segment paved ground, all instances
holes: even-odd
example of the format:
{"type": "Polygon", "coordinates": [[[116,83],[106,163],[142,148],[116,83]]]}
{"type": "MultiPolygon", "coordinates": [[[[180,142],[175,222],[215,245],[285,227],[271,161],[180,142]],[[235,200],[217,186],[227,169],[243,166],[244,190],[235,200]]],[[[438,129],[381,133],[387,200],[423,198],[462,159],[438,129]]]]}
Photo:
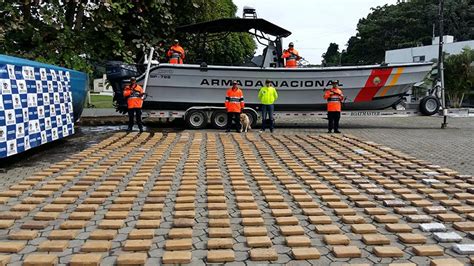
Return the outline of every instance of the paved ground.
{"type": "MultiPolygon", "coordinates": [[[[11,265],[19,265],[20,261],[36,263],[42,260],[64,264],[81,265],[87,261],[107,265],[132,263],[154,265],[165,263],[189,263],[199,265],[212,262],[239,265],[249,264],[338,265],[366,263],[384,265],[401,262],[409,262],[421,265],[455,265],[469,262],[469,256],[474,253],[468,233],[474,230],[474,201],[472,177],[375,143],[378,131],[380,140],[396,139],[391,145],[409,146],[402,139],[409,135],[414,141],[428,138],[412,131],[422,132],[443,143],[452,142],[462,146],[464,136],[473,136],[461,125],[453,125],[460,128],[444,131],[418,124],[423,129],[386,127],[381,125],[368,128],[364,125],[345,130],[345,135],[305,134],[323,132],[322,127],[280,128],[277,134],[223,134],[210,130],[144,134],[102,133],[90,138],[96,144],[79,147],[67,157],[50,156],[56,158],[26,178],[20,174],[15,178],[22,179],[0,194],[1,207],[0,214],[0,260],[10,260],[11,265]],[[444,139],[449,134],[458,136],[452,141],[444,139]],[[455,251],[455,247],[469,249],[463,252],[455,251]],[[357,135],[365,136],[368,140],[362,140],[357,135]],[[436,230],[450,234],[438,234],[436,230]]],[[[5,173],[9,175],[24,162],[19,158],[5,173]]],[[[63,144],[83,144],[72,139],[63,144]]]]}
{"type": "MultiPolygon", "coordinates": [[[[403,151],[409,154],[464,173],[474,174],[474,143],[470,140],[474,139],[474,118],[448,118],[448,129],[440,130],[442,117],[420,117],[398,118],[362,118],[352,117],[350,118],[343,118],[341,122],[344,132],[377,142],[403,151]]],[[[278,120],[277,124],[281,129],[276,132],[288,134],[304,134],[325,133],[326,120],[310,117],[298,118],[293,117],[278,120]]],[[[85,109],[83,115],[85,125],[119,124],[126,122],[126,117],[120,115],[113,109],[85,109]],[[109,117],[104,120],[103,116],[109,117]]],[[[170,125],[158,124],[160,131],[170,125]]],[[[172,124],[172,126],[182,126],[179,124],[172,124]]]]}
{"type": "MultiPolygon", "coordinates": [[[[437,117],[411,117],[409,118],[351,118],[341,120],[342,128],[343,132],[352,134],[367,140],[371,140],[402,151],[406,153],[431,162],[468,174],[474,174],[474,118],[448,118],[448,129],[439,129],[443,118],[437,117]]],[[[287,134],[296,133],[325,133],[326,120],[316,119],[305,123],[304,120],[287,119],[279,123],[286,127],[278,132],[287,134]]]]}
{"type": "MultiPolygon", "coordinates": [[[[457,118],[448,120],[448,129],[440,130],[441,118],[437,117],[411,117],[409,118],[358,118],[342,119],[341,124],[344,132],[400,150],[406,153],[442,166],[451,168],[465,174],[474,174],[474,142],[474,118],[457,118]]],[[[57,162],[117,132],[124,130],[127,126],[83,126],[76,129],[77,134],[65,140],[56,142],[44,148],[36,149],[29,153],[4,162],[0,162],[0,189],[20,181],[44,167],[52,163],[57,162]]],[[[274,134],[321,134],[326,132],[326,120],[315,118],[298,119],[293,118],[277,120],[278,128],[274,134]]],[[[149,128],[150,131],[159,132],[181,132],[182,125],[178,123],[170,124],[155,124],[153,128],[149,128]]],[[[220,132],[216,130],[205,130],[205,132],[220,132]]]]}
{"type": "Polygon", "coordinates": [[[76,128],[76,133],[75,135],[64,140],[59,140],[53,143],[34,149],[5,161],[0,161],[0,187],[2,190],[11,185],[19,182],[29,175],[31,175],[52,164],[63,160],[67,157],[73,154],[81,151],[89,147],[110,136],[113,132],[117,130],[117,127],[109,127],[103,126],[100,127],[76,128]]]}

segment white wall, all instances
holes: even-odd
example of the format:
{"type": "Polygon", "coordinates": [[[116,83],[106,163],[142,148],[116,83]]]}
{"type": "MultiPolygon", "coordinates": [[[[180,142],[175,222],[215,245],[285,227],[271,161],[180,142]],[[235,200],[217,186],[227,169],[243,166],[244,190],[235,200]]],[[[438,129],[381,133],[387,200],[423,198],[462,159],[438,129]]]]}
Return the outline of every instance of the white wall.
{"type": "MultiPolygon", "coordinates": [[[[412,57],[421,56],[425,56],[425,61],[430,61],[433,59],[438,58],[438,45],[430,45],[426,46],[407,48],[394,50],[390,50],[385,52],[385,63],[403,63],[414,62],[412,57]]],[[[448,43],[444,44],[444,51],[449,54],[457,54],[461,53],[464,47],[469,47],[474,50],[474,40],[469,41],[457,42],[452,43],[448,43]]]]}

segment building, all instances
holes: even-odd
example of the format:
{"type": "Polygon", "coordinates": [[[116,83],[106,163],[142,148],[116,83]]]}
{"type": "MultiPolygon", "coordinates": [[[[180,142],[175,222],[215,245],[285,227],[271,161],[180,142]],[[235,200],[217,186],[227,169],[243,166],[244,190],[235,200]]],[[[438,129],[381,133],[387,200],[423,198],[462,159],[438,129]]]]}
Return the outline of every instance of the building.
{"type": "Polygon", "coordinates": [[[93,84],[93,93],[97,93],[101,95],[113,95],[113,89],[112,87],[106,78],[106,77],[105,73],[102,78],[98,79],[94,79],[93,84]]]}
{"type": "MultiPolygon", "coordinates": [[[[401,49],[389,50],[385,52],[385,63],[398,63],[421,62],[428,62],[438,58],[439,41],[439,37],[433,37],[432,45],[415,47],[405,48],[401,49]]],[[[468,47],[474,50],[474,40],[457,42],[454,42],[454,37],[449,35],[443,36],[444,44],[444,52],[448,54],[458,54],[462,52],[463,48],[468,47]]]]}

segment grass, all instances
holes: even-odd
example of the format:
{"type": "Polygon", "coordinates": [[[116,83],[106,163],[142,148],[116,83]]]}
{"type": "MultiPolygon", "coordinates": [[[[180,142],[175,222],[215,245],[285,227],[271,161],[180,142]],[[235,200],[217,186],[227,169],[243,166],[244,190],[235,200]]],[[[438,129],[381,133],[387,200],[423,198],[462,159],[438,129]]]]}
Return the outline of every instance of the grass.
{"type": "Polygon", "coordinates": [[[113,108],[113,100],[112,102],[113,97],[112,96],[102,95],[97,95],[91,94],[91,104],[95,106],[95,108],[113,108]]]}

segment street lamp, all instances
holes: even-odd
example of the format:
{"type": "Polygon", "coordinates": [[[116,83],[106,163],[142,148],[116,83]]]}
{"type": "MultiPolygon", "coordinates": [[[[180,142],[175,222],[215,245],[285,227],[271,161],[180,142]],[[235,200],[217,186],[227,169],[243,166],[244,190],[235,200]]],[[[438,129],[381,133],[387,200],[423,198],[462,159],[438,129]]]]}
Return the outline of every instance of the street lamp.
{"type": "Polygon", "coordinates": [[[443,129],[447,127],[447,119],[446,100],[445,95],[444,72],[444,60],[443,51],[444,37],[443,39],[444,31],[444,0],[439,0],[439,17],[438,15],[439,23],[439,47],[438,62],[437,66],[438,70],[438,76],[437,78],[440,83],[441,89],[441,101],[443,112],[443,121],[441,125],[443,129]]]}

